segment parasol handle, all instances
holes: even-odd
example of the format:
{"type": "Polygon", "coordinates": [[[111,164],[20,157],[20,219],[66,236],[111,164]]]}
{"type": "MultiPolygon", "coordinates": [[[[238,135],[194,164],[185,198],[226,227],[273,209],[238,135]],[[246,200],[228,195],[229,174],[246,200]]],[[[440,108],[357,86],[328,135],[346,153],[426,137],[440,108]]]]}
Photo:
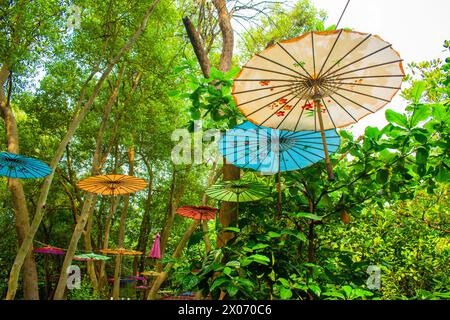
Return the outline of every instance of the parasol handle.
{"type": "Polygon", "coordinates": [[[323,120],[322,115],[322,111],[320,105],[320,100],[314,100],[314,102],[316,110],[318,117],[322,139],[324,150],[326,167],[328,175],[329,181],[334,181],[335,179],[332,166],[329,155],[326,139],[323,120]]]}
{"type": "Polygon", "coordinates": [[[281,183],[281,156],[279,152],[278,159],[278,172],[277,177],[278,181],[277,182],[278,200],[278,217],[281,217],[282,211],[282,202],[281,183]]]}

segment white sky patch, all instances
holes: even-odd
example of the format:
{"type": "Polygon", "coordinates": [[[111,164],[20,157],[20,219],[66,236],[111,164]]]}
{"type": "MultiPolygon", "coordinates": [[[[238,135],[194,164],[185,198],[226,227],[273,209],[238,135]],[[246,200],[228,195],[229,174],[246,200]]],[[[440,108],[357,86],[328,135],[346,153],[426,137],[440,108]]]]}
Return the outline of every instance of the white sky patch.
{"type": "MultiPolygon", "coordinates": [[[[444,52],[443,44],[445,40],[450,40],[450,20],[448,16],[450,9],[450,1],[446,0],[355,0],[351,0],[339,27],[347,27],[362,32],[376,34],[386,41],[393,44],[393,48],[399,52],[404,61],[405,71],[408,72],[407,63],[431,60],[437,58],[445,59],[449,54],[444,52]]],[[[355,135],[361,135],[367,126],[384,127],[387,123],[384,110],[391,109],[401,113],[407,104],[398,94],[390,104],[375,114],[367,117],[357,124],[351,127],[355,135]]],[[[316,7],[325,10],[328,14],[327,26],[336,24],[348,0],[311,0],[316,7]]]]}

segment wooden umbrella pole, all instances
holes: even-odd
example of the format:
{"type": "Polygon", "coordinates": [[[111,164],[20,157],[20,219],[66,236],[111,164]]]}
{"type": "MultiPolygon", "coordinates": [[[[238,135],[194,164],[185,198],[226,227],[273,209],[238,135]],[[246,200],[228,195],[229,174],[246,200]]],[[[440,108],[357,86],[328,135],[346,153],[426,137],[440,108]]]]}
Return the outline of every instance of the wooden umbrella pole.
{"type": "Polygon", "coordinates": [[[323,120],[322,116],[322,112],[320,104],[320,100],[314,100],[315,107],[318,114],[318,117],[322,139],[324,150],[326,167],[328,174],[329,180],[331,181],[335,180],[335,176],[334,175],[332,166],[329,155],[326,139],[323,120]]]}
{"type": "Polygon", "coordinates": [[[281,217],[282,211],[282,203],[281,184],[281,159],[280,161],[281,156],[279,154],[278,159],[278,180],[277,184],[278,198],[278,213],[279,217],[281,217]]]}

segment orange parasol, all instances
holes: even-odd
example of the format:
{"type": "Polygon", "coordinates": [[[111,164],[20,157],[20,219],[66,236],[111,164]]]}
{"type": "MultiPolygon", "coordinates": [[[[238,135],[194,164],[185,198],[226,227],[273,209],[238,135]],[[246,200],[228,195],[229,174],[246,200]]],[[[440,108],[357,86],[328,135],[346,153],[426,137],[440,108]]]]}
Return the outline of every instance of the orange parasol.
{"type": "Polygon", "coordinates": [[[144,252],[130,250],[122,248],[118,248],[116,249],[104,249],[98,250],[99,252],[103,254],[120,255],[142,255],[143,253],[144,252]]]}
{"type": "Polygon", "coordinates": [[[176,213],[182,216],[190,218],[196,220],[211,220],[215,219],[215,215],[218,211],[219,209],[206,206],[184,206],[184,207],[177,208],[176,213]]]}
{"type": "Polygon", "coordinates": [[[92,193],[111,196],[128,194],[140,191],[147,187],[147,182],[143,179],[131,176],[114,174],[112,175],[102,175],[90,177],[81,181],[77,185],[78,187],[87,192],[92,193]]]}

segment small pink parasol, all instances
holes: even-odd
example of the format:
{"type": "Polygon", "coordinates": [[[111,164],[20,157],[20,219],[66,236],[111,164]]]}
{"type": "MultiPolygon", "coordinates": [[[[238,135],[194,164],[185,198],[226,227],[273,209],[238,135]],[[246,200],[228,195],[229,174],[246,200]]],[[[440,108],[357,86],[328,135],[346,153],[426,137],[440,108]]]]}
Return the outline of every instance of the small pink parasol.
{"type": "Polygon", "coordinates": [[[161,259],[160,244],[160,235],[161,234],[157,233],[154,239],[154,243],[153,244],[150,252],[148,256],[149,258],[160,259],[161,259]]]}
{"type": "Polygon", "coordinates": [[[64,255],[65,253],[66,252],[61,249],[56,247],[49,246],[45,246],[45,247],[38,248],[33,251],[37,253],[49,254],[60,255],[64,255]]]}

